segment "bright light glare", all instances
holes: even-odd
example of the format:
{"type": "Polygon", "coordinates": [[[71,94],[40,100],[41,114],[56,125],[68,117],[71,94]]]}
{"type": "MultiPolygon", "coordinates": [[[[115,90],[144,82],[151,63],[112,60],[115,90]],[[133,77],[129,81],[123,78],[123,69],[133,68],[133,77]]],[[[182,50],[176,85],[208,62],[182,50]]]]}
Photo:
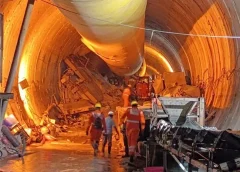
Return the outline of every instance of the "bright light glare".
{"type": "MultiPolygon", "coordinates": [[[[23,80],[23,79],[28,77],[28,70],[27,70],[28,68],[26,62],[26,58],[28,57],[23,55],[21,60],[19,70],[18,83],[19,83],[23,80]]],[[[27,95],[26,90],[28,89],[25,89],[23,90],[20,85],[20,84],[18,84],[18,87],[21,99],[23,101],[24,105],[24,107],[29,117],[33,120],[33,116],[30,110],[30,108],[26,97],[27,95]]]]}
{"type": "Polygon", "coordinates": [[[145,52],[146,52],[154,56],[154,57],[158,57],[168,69],[170,73],[171,72],[175,72],[174,71],[170,64],[162,54],[152,47],[148,45],[145,45],[145,52]]]}

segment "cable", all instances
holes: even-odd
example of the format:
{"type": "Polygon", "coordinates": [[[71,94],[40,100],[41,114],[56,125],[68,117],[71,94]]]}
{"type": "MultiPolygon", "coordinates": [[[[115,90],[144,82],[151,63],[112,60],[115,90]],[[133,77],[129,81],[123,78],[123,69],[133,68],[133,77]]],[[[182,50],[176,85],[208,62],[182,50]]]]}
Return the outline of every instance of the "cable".
{"type": "MultiPolygon", "coordinates": [[[[51,3],[44,0],[39,0],[50,5],[66,11],[71,13],[86,17],[100,21],[112,24],[126,27],[133,28],[141,30],[156,32],[164,34],[176,35],[183,36],[199,37],[210,38],[215,38],[232,39],[240,39],[240,36],[233,36],[215,35],[199,34],[195,34],[187,33],[177,32],[161,30],[147,28],[134,26],[126,24],[121,23],[117,23],[101,19],[92,17],[85,15],[80,14],[76,12],[70,10],[57,5],[51,3]]],[[[87,26],[86,24],[82,24],[82,23],[79,25],[86,26],[87,26]]],[[[96,25],[90,25],[93,26],[98,26],[96,25]]]]}

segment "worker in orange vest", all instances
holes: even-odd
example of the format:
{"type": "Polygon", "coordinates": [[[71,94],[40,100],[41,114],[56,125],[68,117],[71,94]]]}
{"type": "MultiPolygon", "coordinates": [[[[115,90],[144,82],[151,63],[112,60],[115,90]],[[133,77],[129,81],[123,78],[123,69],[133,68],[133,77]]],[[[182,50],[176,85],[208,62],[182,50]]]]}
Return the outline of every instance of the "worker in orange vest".
{"type": "Polygon", "coordinates": [[[107,131],[106,130],[105,118],[104,116],[101,112],[101,105],[100,103],[96,103],[95,106],[95,111],[90,115],[87,129],[86,131],[86,135],[88,135],[90,128],[90,138],[92,146],[94,150],[94,156],[96,156],[98,152],[99,143],[103,130],[107,131]]]}
{"type": "Polygon", "coordinates": [[[134,157],[137,144],[137,141],[139,137],[140,127],[139,129],[139,124],[141,124],[141,131],[144,131],[145,125],[145,120],[144,115],[142,111],[138,109],[138,102],[136,101],[132,101],[131,104],[132,107],[127,109],[125,113],[123,115],[121,119],[121,123],[122,125],[126,117],[126,129],[128,142],[130,159],[130,163],[132,163],[134,157]]]}
{"type": "Polygon", "coordinates": [[[129,98],[131,94],[131,85],[127,85],[129,86],[127,87],[123,90],[122,96],[122,100],[123,98],[124,103],[123,107],[128,107],[129,105],[129,98]]]}

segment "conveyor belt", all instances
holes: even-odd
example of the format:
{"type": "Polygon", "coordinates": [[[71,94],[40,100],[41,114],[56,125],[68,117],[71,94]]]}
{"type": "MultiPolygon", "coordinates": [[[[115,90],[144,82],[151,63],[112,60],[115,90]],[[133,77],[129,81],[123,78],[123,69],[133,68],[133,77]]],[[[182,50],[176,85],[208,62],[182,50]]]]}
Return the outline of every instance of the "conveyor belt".
{"type": "Polygon", "coordinates": [[[204,129],[204,127],[198,128],[197,125],[189,121],[189,123],[181,127],[177,127],[173,125],[169,122],[163,121],[165,120],[160,120],[157,127],[152,128],[151,135],[156,144],[160,145],[164,150],[170,152],[180,159],[182,159],[196,167],[204,170],[219,171],[217,170],[228,171],[236,170],[240,169],[239,161],[240,159],[240,139],[239,135],[233,134],[227,131],[214,130],[204,129]],[[191,128],[185,126],[189,126],[190,123],[191,128]]]}

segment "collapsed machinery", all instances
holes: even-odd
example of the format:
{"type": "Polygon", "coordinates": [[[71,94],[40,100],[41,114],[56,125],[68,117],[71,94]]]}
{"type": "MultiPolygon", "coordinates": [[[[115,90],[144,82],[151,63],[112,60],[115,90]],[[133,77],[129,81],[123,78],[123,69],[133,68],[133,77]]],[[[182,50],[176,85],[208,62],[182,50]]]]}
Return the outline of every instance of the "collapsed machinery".
{"type": "Polygon", "coordinates": [[[22,157],[22,161],[25,152],[26,144],[26,140],[28,136],[26,132],[22,126],[16,119],[13,115],[9,115],[7,118],[3,119],[2,116],[3,118],[2,112],[3,114],[2,108],[3,110],[3,102],[13,98],[13,94],[11,93],[0,93],[0,103],[1,101],[0,108],[0,158],[7,157],[5,156],[12,155],[17,155],[20,157],[22,157]]]}
{"type": "Polygon", "coordinates": [[[179,166],[183,171],[193,171],[194,167],[198,171],[232,171],[240,169],[240,135],[234,134],[234,132],[230,130],[219,130],[213,127],[206,127],[204,123],[205,115],[204,98],[172,98],[160,97],[153,100],[151,111],[146,109],[143,109],[150,119],[150,136],[147,142],[145,142],[146,150],[146,162],[147,166],[152,165],[151,160],[155,157],[153,157],[150,150],[153,144],[160,146],[162,152],[165,171],[168,171],[167,155],[171,155],[175,159],[179,166]],[[187,166],[182,163],[180,162],[187,162],[187,166]]]}

